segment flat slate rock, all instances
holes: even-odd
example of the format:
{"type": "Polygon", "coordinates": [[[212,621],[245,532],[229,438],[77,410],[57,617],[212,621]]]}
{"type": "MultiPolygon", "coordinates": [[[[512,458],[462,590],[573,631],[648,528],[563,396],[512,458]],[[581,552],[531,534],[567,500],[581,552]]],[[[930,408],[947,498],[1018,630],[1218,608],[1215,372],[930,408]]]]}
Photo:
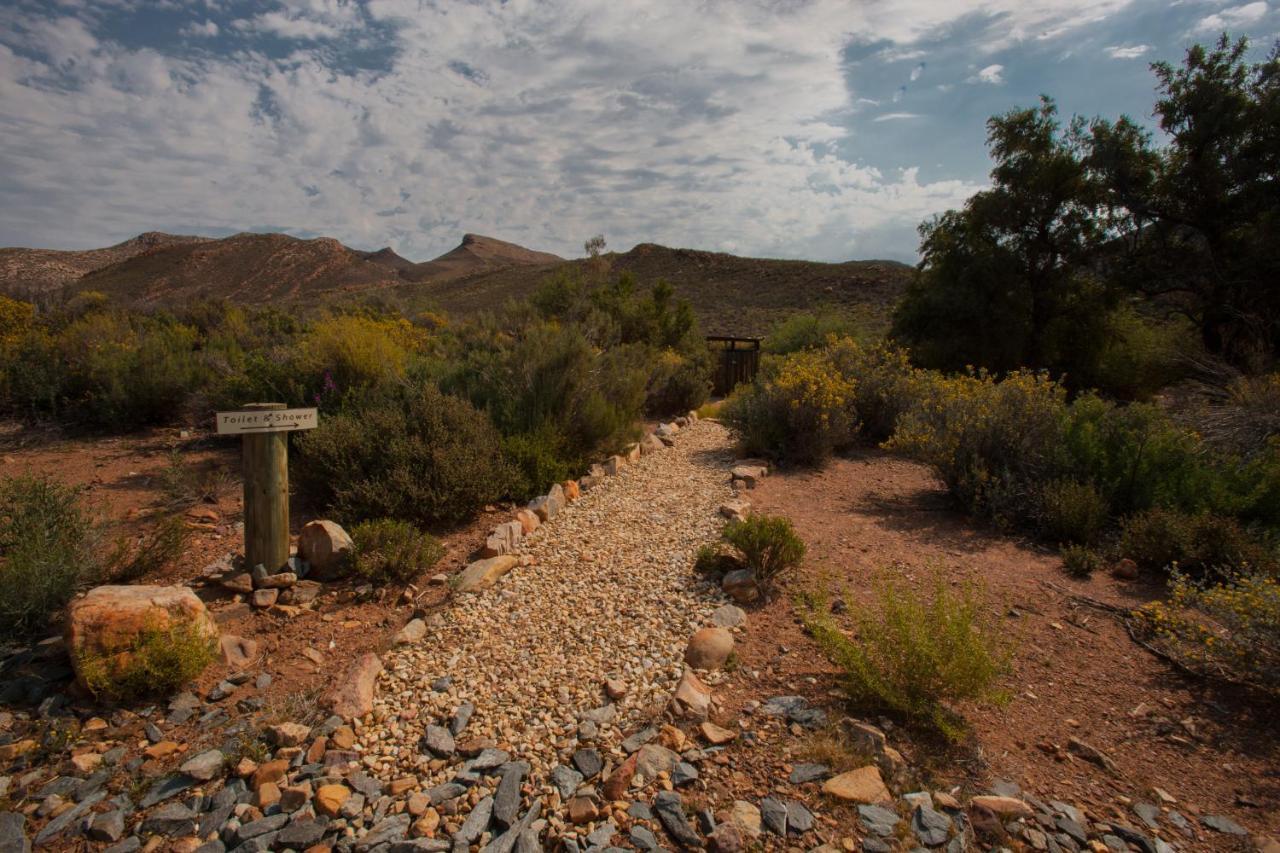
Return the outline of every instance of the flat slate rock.
{"type": "Polygon", "coordinates": [[[889,809],[875,805],[859,805],[858,811],[862,821],[872,833],[884,837],[892,836],[900,819],[897,813],[889,809]]]}
{"type": "Polygon", "coordinates": [[[24,815],[13,812],[0,812],[0,853],[29,853],[31,846],[25,831],[26,819],[24,815]]]}
{"type": "Polygon", "coordinates": [[[150,788],[147,793],[138,804],[140,809],[147,809],[186,791],[198,784],[194,778],[183,774],[176,774],[162,779],[150,788]]]}
{"type": "Polygon", "coordinates": [[[952,824],[951,818],[924,804],[919,804],[912,813],[912,828],[921,843],[927,847],[935,847],[946,843],[949,837],[952,824]]]}
{"type": "Polygon", "coordinates": [[[1230,818],[1223,816],[1212,815],[1203,817],[1202,816],[1201,821],[1205,826],[1218,832],[1226,834],[1243,836],[1248,835],[1248,830],[1238,823],[1230,818]]]}
{"type": "Polygon", "coordinates": [[[784,803],[772,797],[766,797],[761,800],[759,807],[763,826],[777,835],[786,837],[787,829],[787,809],[784,803]]]}
{"type": "Polygon", "coordinates": [[[560,794],[563,800],[567,800],[573,796],[584,780],[583,775],[576,770],[566,765],[559,765],[550,772],[550,780],[560,794]]]}
{"type": "Polygon", "coordinates": [[[576,751],[572,757],[573,764],[585,779],[591,779],[600,773],[603,768],[603,760],[597,750],[593,748],[583,748],[576,751]]]}
{"type": "Polygon", "coordinates": [[[681,798],[677,793],[662,791],[653,799],[653,810],[671,839],[681,847],[696,848],[701,846],[701,840],[685,817],[681,798]]]}
{"type": "Polygon", "coordinates": [[[801,835],[812,830],[815,824],[815,818],[811,811],[801,803],[791,800],[786,803],[787,821],[788,832],[801,835]]]}
{"type": "Polygon", "coordinates": [[[410,815],[402,813],[385,819],[373,826],[368,833],[358,839],[355,846],[356,853],[364,853],[382,845],[402,840],[407,836],[410,824],[410,815]]]}
{"type": "Polygon", "coordinates": [[[803,763],[794,766],[789,778],[790,784],[801,784],[825,779],[831,775],[831,771],[828,766],[816,763],[803,763]]]}
{"type": "Polygon", "coordinates": [[[516,761],[503,766],[500,770],[501,779],[494,795],[493,818],[506,827],[510,827],[516,822],[523,799],[521,788],[531,769],[529,762],[523,761],[516,761]]]}

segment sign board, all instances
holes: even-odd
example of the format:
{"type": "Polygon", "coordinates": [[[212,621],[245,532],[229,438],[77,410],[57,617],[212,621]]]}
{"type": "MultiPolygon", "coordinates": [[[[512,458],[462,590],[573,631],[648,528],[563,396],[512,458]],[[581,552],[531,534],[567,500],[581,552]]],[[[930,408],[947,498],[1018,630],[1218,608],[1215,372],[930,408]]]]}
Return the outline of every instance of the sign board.
{"type": "Polygon", "coordinates": [[[232,434],[282,432],[313,429],[318,425],[317,408],[305,408],[303,409],[287,409],[232,411],[216,413],[217,434],[232,434]]]}

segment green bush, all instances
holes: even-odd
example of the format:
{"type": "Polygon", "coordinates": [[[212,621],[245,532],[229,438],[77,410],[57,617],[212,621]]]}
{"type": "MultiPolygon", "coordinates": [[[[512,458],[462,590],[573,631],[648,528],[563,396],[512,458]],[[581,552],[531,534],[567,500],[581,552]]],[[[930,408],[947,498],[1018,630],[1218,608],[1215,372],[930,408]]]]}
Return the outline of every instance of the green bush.
{"type": "Polygon", "coordinates": [[[1280,697],[1280,584],[1275,577],[1242,571],[1227,572],[1221,584],[1198,584],[1182,574],[1174,574],[1168,601],[1150,603],[1137,611],[1139,627],[1154,644],[1188,669],[1214,678],[1248,686],[1275,698],[1280,697]]]}
{"type": "Polygon", "coordinates": [[[859,339],[865,337],[864,325],[853,316],[831,310],[805,312],[793,314],[777,325],[765,339],[762,346],[764,351],[776,355],[785,355],[803,350],[820,349],[826,346],[834,339],[859,339]]]}
{"type": "Polygon", "coordinates": [[[171,515],[159,518],[150,531],[131,543],[125,540],[119,541],[104,563],[101,574],[118,583],[132,582],[176,563],[185,553],[190,540],[190,530],[181,516],[171,515]]]}
{"type": "Polygon", "coordinates": [[[1089,545],[1097,540],[1109,521],[1109,507],[1105,499],[1092,484],[1059,479],[1050,481],[1042,488],[1039,500],[1042,532],[1053,542],[1089,545]]]}
{"type": "Polygon", "coordinates": [[[691,357],[669,349],[652,356],[653,363],[646,393],[645,412],[653,416],[681,414],[698,409],[710,395],[711,354],[704,348],[691,357]]]}
{"type": "Polygon", "coordinates": [[[1168,571],[1173,567],[1197,577],[1203,577],[1242,567],[1260,571],[1273,571],[1277,565],[1274,552],[1254,538],[1234,519],[1205,512],[1193,514],[1162,508],[1156,508],[1134,514],[1123,521],[1118,546],[1120,556],[1130,558],[1142,569],[1159,572],[1168,571]]]}
{"type": "Polygon", "coordinates": [[[859,434],[865,440],[878,443],[889,439],[896,429],[900,416],[919,403],[928,375],[912,367],[907,351],[884,343],[862,344],[851,338],[842,338],[831,342],[826,351],[836,372],[853,383],[853,398],[859,434]]]}
{"type": "Polygon", "coordinates": [[[772,594],[779,578],[799,565],[806,553],[806,546],[796,533],[790,521],[780,516],[753,516],[730,523],[724,529],[723,538],[740,554],[743,565],[752,572],[753,578],[762,598],[768,599],[772,594]]]}
{"type": "Polygon", "coordinates": [[[183,623],[170,626],[150,625],[131,644],[128,655],[84,653],[77,659],[76,668],[88,688],[95,696],[116,701],[125,701],[147,697],[163,697],[173,694],[200,675],[215,658],[216,641],[195,624],[183,623]]]}
{"type": "Polygon", "coordinates": [[[851,444],[856,437],[854,404],[855,382],[840,375],[825,351],[802,351],[781,358],[767,359],[753,384],[739,390],[722,409],[721,420],[734,432],[746,453],[764,455],[788,463],[811,465],[822,463],[835,451],[851,444]]]}
{"type": "Polygon", "coordinates": [[[379,519],[360,523],[352,527],[353,553],[353,568],[358,575],[376,583],[408,582],[433,565],[444,555],[444,548],[435,538],[418,530],[407,522],[391,519],[379,519]]]}
{"type": "Polygon", "coordinates": [[[1102,559],[1096,552],[1087,546],[1079,545],[1070,545],[1062,548],[1061,553],[1064,569],[1069,575],[1079,578],[1088,578],[1102,566],[1102,559]]]}
{"type": "Polygon", "coordinates": [[[489,420],[467,402],[444,394],[430,384],[404,385],[373,401],[357,413],[343,413],[323,419],[318,428],[299,438],[295,469],[302,487],[346,521],[390,517],[423,525],[463,522],[483,506],[510,492],[513,474],[502,456],[501,438],[489,420]]]}
{"type": "Polygon", "coordinates": [[[60,609],[68,602],[81,582],[95,576],[90,550],[93,522],[81,505],[79,491],[46,478],[24,477],[0,479],[0,637],[14,639],[32,636],[44,629],[51,614],[60,609]]]}
{"type": "Polygon", "coordinates": [[[935,727],[950,739],[958,739],[965,731],[964,721],[949,704],[964,700],[999,701],[1004,697],[996,690],[996,682],[1008,669],[1009,655],[1000,640],[1000,627],[984,614],[977,588],[968,584],[953,592],[938,572],[931,589],[923,593],[883,579],[876,582],[876,601],[868,606],[851,605],[849,612],[856,628],[852,638],[840,630],[820,601],[810,603],[805,622],[823,650],[841,670],[845,689],[850,701],[861,710],[894,712],[935,727]]]}
{"type": "Polygon", "coordinates": [[[511,493],[513,497],[523,500],[545,493],[550,484],[563,482],[571,477],[571,459],[576,456],[565,449],[564,439],[556,433],[555,427],[550,424],[545,424],[535,432],[505,437],[502,441],[503,453],[513,469],[513,482],[511,493]]]}

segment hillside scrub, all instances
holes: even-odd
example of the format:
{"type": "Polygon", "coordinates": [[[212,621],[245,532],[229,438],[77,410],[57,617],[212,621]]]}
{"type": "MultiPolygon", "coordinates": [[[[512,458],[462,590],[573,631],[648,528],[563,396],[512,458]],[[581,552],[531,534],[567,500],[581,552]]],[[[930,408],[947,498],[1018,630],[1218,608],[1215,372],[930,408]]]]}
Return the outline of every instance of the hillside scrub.
{"type": "MultiPolygon", "coordinates": [[[[1117,404],[1088,393],[1071,399],[1065,386],[1042,373],[1017,370],[1000,379],[982,370],[950,375],[911,367],[904,353],[884,345],[867,346],[847,339],[831,341],[825,348],[769,359],[755,382],[730,399],[723,417],[747,450],[785,462],[818,462],[829,452],[854,443],[879,444],[932,466],[958,503],[971,514],[1003,526],[1034,530],[1055,543],[1092,544],[1114,533],[1127,520],[1157,509],[1187,517],[1185,538],[1156,537],[1167,546],[1186,541],[1177,554],[1244,554],[1232,541],[1263,543],[1280,521],[1280,445],[1272,443],[1247,458],[1217,451],[1151,404],[1117,404]]],[[[1261,543],[1250,554],[1271,553],[1261,543]]],[[[1160,569],[1152,558],[1137,561],[1160,569]]],[[[1208,566],[1209,559],[1196,557],[1197,565],[1208,566]]]]}

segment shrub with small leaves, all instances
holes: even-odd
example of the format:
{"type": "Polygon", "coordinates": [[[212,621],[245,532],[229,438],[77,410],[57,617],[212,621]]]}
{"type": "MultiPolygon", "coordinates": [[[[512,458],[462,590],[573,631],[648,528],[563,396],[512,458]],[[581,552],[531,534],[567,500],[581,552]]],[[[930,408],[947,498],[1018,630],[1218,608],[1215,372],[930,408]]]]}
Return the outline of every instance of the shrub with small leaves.
{"type": "Polygon", "coordinates": [[[354,557],[353,568],[357,574],[375,583],[406,582],[432,566],[444,555],[444,548],[434,537],[418,530],[407,522],[391,519],[381,519],[359,523],[351,529],[354,557]]]}
{"type": "Polygon", "coordinates": [[[1109,508],[1105,499],[1092,484],[1060,479],[1051,481],[1042,488],[1040,496],[1040,526],[1046,536],[1053,542],[1088,544],[1095,542],[1108,522],[1109,508]]]}
{"type": "Polygon", "coordinates": [[[1200,584],[1177,572],[1172,578],[1168,600],[1151,603],[1135,612],[1139,627],[1156,646],[1189,669],[1214,678],[1248,686],[1274,697],[1280,697],[1280,582],[1275,577],[1246,572],[1229,572],[1222,583],[1200,584]]]}
{"type": "Polygon", "coordinates": [[[1209,513],[1189,513],[1157,508],[1135,514],[1124,520],[1118,545],[1119,555],[1133,560],[1141,569],[1160,572],[1176,567],[1183,572],[1202,577],[1245,566],[1260,571],[1272,571],[1278,566],[1274,553],[1233,519],[1209,513]]]}
{"type": "Polygon", "coordinates": [[[964,700],[1000,702],[1005,698],[995,684],[1009,668],[1009,655],[1000,638],[999,626],[984,612],[978,587],[966,584],[953,592],[939,571],[928,591],[918,591],[883,578],[876,581],[876,601],[868,605],[851,605],[849,612],[855,628],[852,635],[844,633],[831,617],[821,597],[809,599],[805,620],[808,628],[828,656],[842,670],[844,687],[850,700],[860,710],[894,712],[936,728],[951,740],[959,739],[966,730],[965,722],[949,704],[964,700]]]}
{"type": "Polygon", "coordinates": [[[779,516],[753,516],[728,524],[724,531],[724,539],[740,553],[742,562],[752,573],[762,598],[769,599],[779,578],[800,564],[806,552],[806,546],[797,534],[789,520],[779,516]]]}
{"type": "Polygon", "coordinates": [[[179,623],[170,626],[150,625],[138,637],[125,655],[115,653],[108,655],[85,653],[77,661],[76,668],[87,687],[96,697],[120,701],[171,695],[201,674],[214,658],[216,644],[199,624],[179,623]]]}
{"type": "Polygon", "coordinates": [[[1069,575],[1078,578],[1088,578],[1101,567],[1102,561],[1099,555],[1089,547],[1081,545],[1070,545],[1062,548],[1061,553],[1064,569],[1069,575]]]}

